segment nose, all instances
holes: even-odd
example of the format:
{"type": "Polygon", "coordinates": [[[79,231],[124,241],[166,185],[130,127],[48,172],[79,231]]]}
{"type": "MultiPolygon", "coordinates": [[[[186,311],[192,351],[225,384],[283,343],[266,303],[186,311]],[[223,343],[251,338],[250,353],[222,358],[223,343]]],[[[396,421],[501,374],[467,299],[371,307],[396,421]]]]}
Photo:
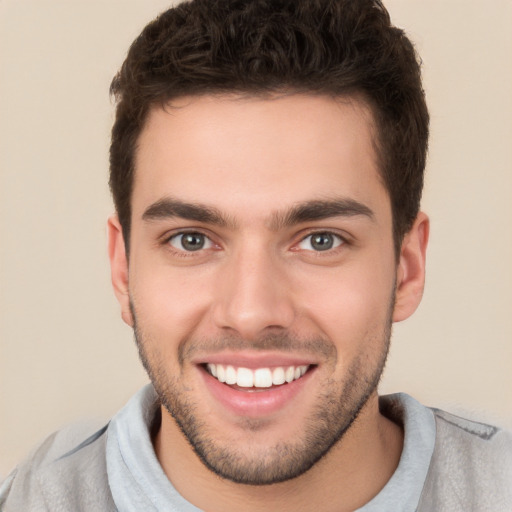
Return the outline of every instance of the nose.
{"type": "Polygon", "coordinates": [[[252,246],[238,251],[229,258],[219,276],[218,285],[213,310],[213,316],[214,322],[218,328],[235,332],[246,340],[255,339],[271,329],[288,329],[294,321],[294,311],[291,291],[282,262],[274,255],[264,248],[252,246]]]}

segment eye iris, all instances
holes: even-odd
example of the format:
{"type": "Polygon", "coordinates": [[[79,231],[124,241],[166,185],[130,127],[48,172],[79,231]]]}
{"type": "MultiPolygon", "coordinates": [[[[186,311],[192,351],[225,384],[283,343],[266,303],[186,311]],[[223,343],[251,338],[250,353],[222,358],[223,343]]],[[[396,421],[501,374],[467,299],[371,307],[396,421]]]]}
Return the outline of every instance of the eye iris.
{"type": "Polygon", "coordinates": [[[328,233],[320,233],[312,236],[311,240],[311,244],[314,249],[318,251],[324,251],[328,250],[332,248],[334,244],[334,239],[332,235],[328,233]]]}
{"type": "Polygon", "coordinates": [[[205,244],[205,239],[204,235],[197,233],[188,233],[182,235],[181,243],[184,249],[188,251],[195,251],[199,250],[203,248],[205,244]]]}

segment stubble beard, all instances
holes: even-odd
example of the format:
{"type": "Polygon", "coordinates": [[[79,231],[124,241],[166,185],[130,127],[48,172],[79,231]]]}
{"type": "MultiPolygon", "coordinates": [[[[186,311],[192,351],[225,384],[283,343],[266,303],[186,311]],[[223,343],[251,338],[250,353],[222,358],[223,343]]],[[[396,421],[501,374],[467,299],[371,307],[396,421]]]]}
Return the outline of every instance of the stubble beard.
{"type": "MultiPolygon", "coordinates": [[[[135,311],[132,305],[135,338],[141,361],[152,382],[161,403],[174,420],[203,464],[218,476],[236,483],[258,486],[274,484],[295,478],[306,472],[328,453],[330,449],[340,441],[353,424],[359,414],[376,390],[384,369],[388,353],[391,335],[391,308],[381,336],[369,341],[381,350],[369,368],[368,354],[364,353],[349,367],[343,382],[327,381],[323,387],[324,391],[315,400],[317,405],[305,421],[300,439],[292,439],[269,446],[263,455],[251,456],[250,444],[238,449],[231,443],[220,444],[211,430],[207,418],[201,419],[197,405],[188,394],[178,376],[169,375],[164,361],[154,361],[146,347],[151,345],[138,327],[135,311]]],[[[330,341],[322,339],[299,342],[286,335],[282,336],[268,336],[256,343],[251,341],[251,348],[271,346],[276,348],[306,346],[323,353],[332,352],[331,357],[336,358],[336,350],[330,341]]],[[[245,419],[244,426],[249,433],[265,429],[265,421],[245,419]]],[[[243,348],[249,343],[242,340],[216,341],[231,349],[243,348]]],[[[180,350],[179,363],[183,364],[185,350],[180,350]]],[[[209,345],[202,341],[201,346],[209,345]]],[[[187,341],[182,346],[187,347],[187,341]]]]}

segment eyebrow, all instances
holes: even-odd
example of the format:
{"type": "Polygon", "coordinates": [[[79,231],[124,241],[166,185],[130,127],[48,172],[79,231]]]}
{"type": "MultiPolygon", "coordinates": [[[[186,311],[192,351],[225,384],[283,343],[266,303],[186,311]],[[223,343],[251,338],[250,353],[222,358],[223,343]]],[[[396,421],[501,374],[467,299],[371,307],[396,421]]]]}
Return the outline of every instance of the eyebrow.
{"type": "Polygon", "coordinates": [[[334,217],[355,217],[362,216],[374,221],[374,213],[369,207],[358,201],[348,198],[335,198],[337,199],[316,200],[312,200],[300,203],[292,207],[289,211],[282,213],[277,212],[272,215],[271,224],[272,229],[277,230],[283,227],[289,227],[301,223],[322,220],[334,217]]]}
{"type": "MultiPolygon", "coordinates": [[[[362,216],[374,221],[374,213],[369,207],[358,201],[347,198],[338,198],[322,200],[310,200],[293,205],[289,210],[281,212],[277,211],[271,214],[269,225],[270,229],[277,230],[306,222],[316,221],[334,217],[353,217],[362,216]]],[[[162,198],[149,206],[142,215],[142,219],[147,221],[171,218],[180,218],[218,226],[236,228],[236,221],[226,216],[217,208],[199,203],[191,203],[172,198],[162,198]]]]}
{"type": "Polygon", "coordinates": [[[223,227],[231,226],[235,223],[225,216],[216,208],[198,203],[190,203],[171,198],[163,198],[154,203],[147,208],[142,215],[142,219],[148,221],[155,220],[178,217],[180,218],[223,227]]]}

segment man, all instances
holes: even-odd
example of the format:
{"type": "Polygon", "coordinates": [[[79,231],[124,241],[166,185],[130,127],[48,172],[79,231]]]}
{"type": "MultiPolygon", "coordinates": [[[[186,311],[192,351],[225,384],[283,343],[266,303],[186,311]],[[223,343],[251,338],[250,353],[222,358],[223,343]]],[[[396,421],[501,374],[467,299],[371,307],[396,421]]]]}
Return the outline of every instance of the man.
{"type": "Polygon", "coordinates": [[[427,215],[419,211],[428,136],[428,118],[415,51],[403,33],[392,26],[380,2],[347,0],[263,1],[196,0],[169,10],[145,28],[132,47],[111,88],[117,100],[117,115],[112,133],[110,182],[117,213],[108,223],[112,280],[125,322],[133,327],[140,355],[153,384],[139,392],[103,429],[88,437],[69,429],[53,435],[5,481],[0,492],[1,510],[276,510],[369,511],[510,510],[512,506],[512,439],[508,432],[425,408],[406,394],[378,398],[377,387],[387,355],[392,324],[411,316],[421,300],[429,226],[427,215]]]}

